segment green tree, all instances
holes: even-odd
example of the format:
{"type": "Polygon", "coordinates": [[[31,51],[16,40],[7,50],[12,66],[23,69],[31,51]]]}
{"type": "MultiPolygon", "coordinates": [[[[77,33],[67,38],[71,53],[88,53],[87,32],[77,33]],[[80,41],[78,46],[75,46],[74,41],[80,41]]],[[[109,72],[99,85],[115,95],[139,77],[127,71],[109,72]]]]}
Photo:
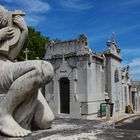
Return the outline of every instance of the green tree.
{"type": "Polygon", "coordinates": [[[26,47],[27,47],[29,51],[28,54],[28,59],[30,60],[37,59],[35,58],[39,57],[39,59],[43,59],[45,56],[45,44],[49,42],[49,38],[44,36],[42,36],[40,32],[35,30],[33,27],[28,27],[29,32],[28,37],[24,45],[24,47],[20,53],[17,58],[18,61],[22,61],[25,60],[25,55],[24,51],[26,47]]]}

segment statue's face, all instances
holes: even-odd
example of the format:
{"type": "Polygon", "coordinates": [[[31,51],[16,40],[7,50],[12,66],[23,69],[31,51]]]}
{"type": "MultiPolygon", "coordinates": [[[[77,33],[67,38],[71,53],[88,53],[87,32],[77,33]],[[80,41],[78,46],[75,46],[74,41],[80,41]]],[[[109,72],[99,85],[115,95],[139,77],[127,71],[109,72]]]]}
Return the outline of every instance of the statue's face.
{"type": "Polygon", "coordinates": [[[6,27],[8,23],[8,16],[7,11],[4,7],[0,6],[0,28],[6,27]]]}

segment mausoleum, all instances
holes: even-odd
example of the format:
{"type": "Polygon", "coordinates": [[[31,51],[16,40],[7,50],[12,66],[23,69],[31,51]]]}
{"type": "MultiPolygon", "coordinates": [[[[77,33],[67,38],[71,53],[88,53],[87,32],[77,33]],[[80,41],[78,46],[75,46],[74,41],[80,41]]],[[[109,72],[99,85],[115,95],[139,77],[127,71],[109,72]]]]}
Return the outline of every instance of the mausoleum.
{"type": "Polygon", "coordinates": [[[130,105],[133,110],[137,110],[140,108],[139,101],[139,92],[134,90],[136,89],[131,84],[131,79],[129,71],[129,67],[123,68],[122,70],[121,65],[122,59],[120,54],[120,50],[115,40],[115,36],[113,35],[112,39],[108,39],[106,43],[106,50],[103,52],[95,52],[91,50],[88,46],[88,38],[84,35],[79,35],[76,39],[67,41],[57,42],[52,41],[46,45],[46,55],[45,57],[47,61],[51,62],[54,67],[55,74],[52,82],[45,87],[45,93],[46,99],[56,116],[62,117],[79,118],[88,119],[92,119],[99,116],[100,108],[101,103],[105,103],[105,99],[110,99],[110,103],[113,103],[113,113],[121,112],[125,112],[127,106],[130,105]]]}
{"type": "Polygon", "coordinates": [[[46,52],[45,59],[50,62],[51,62],[54,67],[55,74],[52,82],[46,86],[45,90],[46,94],[45,95],[47,100],[49,104],[56,116],[63,117],[80,118],[89,119],[93,119],[99,115],[100,108],[100,104],[105,102],[106,97],[110,98],[110,102],[114,103],[114,112],[118,112],[122,110],[121,86],[121,61],[120,50],[116,44],[115,39],[111,40],[107,40],[107,47],[106,51],[102,52],[95,52],[90,49],[88,45],[88,38],[84,35],[80,35],[77,39],[66,41],[60,42],[56,42],[52,41],[46,45],[46,52]]]}

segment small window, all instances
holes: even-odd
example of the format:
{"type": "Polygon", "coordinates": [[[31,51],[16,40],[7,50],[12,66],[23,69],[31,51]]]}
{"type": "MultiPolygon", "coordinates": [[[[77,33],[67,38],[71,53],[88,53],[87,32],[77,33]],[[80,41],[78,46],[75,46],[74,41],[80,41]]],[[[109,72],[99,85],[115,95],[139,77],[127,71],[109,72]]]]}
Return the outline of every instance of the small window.
{"type": "Polygon", "coordinates": [[[115,83],[119,82],[119,74],[118,70],[115,70],[114,79],[115,83]]]}

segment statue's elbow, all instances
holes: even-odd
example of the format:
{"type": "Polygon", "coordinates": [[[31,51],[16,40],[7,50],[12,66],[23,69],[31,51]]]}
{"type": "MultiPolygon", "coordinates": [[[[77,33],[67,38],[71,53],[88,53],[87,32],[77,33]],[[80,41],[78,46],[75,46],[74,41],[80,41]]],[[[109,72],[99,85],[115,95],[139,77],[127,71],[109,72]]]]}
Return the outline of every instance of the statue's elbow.
{"type": "Polygon", "coordinates": [[[16,56],[10,53],[8,55],[8,59],[12,61],[16,59],[16,56]]]}
{"type": "Polygon", "coordinates": [[[26,28],[21,32],[26,36],[28,36],[28,28],[26,28]]]}

